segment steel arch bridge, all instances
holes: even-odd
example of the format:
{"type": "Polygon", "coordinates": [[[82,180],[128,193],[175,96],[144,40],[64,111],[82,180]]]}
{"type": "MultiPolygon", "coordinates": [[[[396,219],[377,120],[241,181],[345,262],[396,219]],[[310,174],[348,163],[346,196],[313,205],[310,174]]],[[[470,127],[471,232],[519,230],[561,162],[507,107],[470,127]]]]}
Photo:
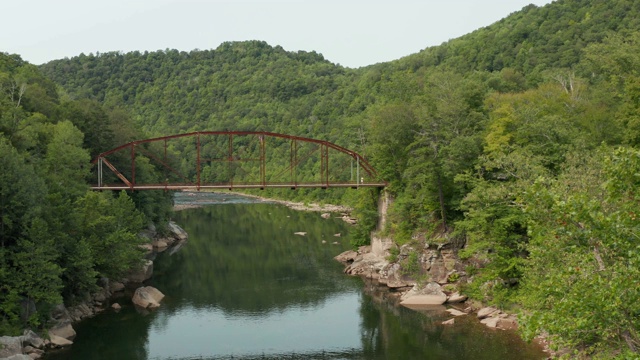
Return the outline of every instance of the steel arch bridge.
{"type": "Polygon", "coordinates": [[[375,170],[362,156],[355,152],[327,141],[262,131],[201,131],[133,141],[102,153],[93,160],[98,183],[91,188],[95,190],[181,190],[226,189],[305,188],[384,187],[388,184],[381,179],[375,170]],[[152,164],[163,174],[159,177],[149,170],[152,164]]]}

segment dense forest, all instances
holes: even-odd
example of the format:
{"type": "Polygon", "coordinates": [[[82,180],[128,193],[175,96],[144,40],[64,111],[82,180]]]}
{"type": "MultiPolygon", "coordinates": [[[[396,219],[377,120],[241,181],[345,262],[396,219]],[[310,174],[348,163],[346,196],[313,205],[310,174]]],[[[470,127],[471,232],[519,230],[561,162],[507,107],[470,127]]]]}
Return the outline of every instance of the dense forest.
{"type": "MultiPolygon", "coordinates": [[[[138,246],[143,240],[137,234],[151,223],[161,225],[166,221],[172,200],[165,194],[98,193],[89,190],[90,159],[100,148],[112,146],[139,134],[127,112],[118,108],[107,108],[96,101],[88,99],[72,100],[62,95],[51,80],[45,78],[37,67],[21,60],[18,55],[0,54],[0,196],[0,334],[20,333],[25,326],[36,328],[47,325],[50,307],[61,303],[76,304],[97,288],[98,280],[102,278],[119,279],[142,262],[142,253],[138,246]]],[[[154,168],[142,169],[152,176],[154,168]]]]}
{"type": "MultiPolygon", "coordinates": [[[[635,281],[640,275],[639,199],[640,149],[640,3],[629,0],[558,0],[542,8],[531,5],[487,27],[395,61],[354,69],[338,66],[314,52],[292,52],[258,41],[224,43],[214,50],[98,53],[53,61],[38,68],[24,62],[16,55],[0,54],[0,160],[5,171],[0,176],[1,235],[0,312],[4,328],[19,323],[20,302],[27,298],[43,305],[72,300],[89,290],[100,277],[122,274],[95,256],[106,239],[115,244],[133,241],[129,237],[149,222],[163,222],[167,194],[107,194],[87,192],[89,159],[97,153],[134,139],[204,130],[264,130],[327,140],[365,155],[390,185],[386,189],[394,199],[385,233],[401,244],[419,245],[425,241],[464,241],[460,256],[468,261],[472,280],[464,289],[472,298],[522,312],[521,331],[527,339],[545,332],[557,346],[574,350],[571,356],[635,357],[640,345],[640,294],[635,281]],[[34,269],[47,274],[47,279],[28,274],[34,269]]],[[[344,202],[354,206],[360,220],[356,245],[364,243],[375,223],[376,191],[360,190],[272,193],[268,195],[344,202]]],[[[123,246],[121,254],[132,265],[131,247],[123,246]]],[[[158,176],[150,164],[141,168],[149,177],[158,176]]],[[[177,155],[186,150],[178,146],[171,150],[177,155]]]]}

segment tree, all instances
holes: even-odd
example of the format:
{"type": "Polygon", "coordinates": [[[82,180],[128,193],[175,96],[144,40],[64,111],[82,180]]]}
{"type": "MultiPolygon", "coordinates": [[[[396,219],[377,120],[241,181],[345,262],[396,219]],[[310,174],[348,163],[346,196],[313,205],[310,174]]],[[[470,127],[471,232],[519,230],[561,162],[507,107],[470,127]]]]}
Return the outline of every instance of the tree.
{"type": "Polygon", "coordinates": [[[84,194],[88,189],[86,179],[89,173],[89,155],[87,151],[82,148],[83,136],[82,132],[69,121],[62,121],[52,126],[52,138],[47,146],[47,150],[44,161],[45,177],[49,185],[50,192],[59,193],[70,199],[74,199],[84,194]]]}
{"type": "Polygon", "coordinates": [[[460,75],[446,72],[436,72],[428,78],[427,92],[423,101],[424,107],[419,114],[419,123],[416,131],[415,140],[409,147],[410,151],[409,165],[405,173],[408,195],[428,208],[437,209],[439,220],[445,230],[449,228],[449,212],[455,210],[464,193],[464,189],[456,189],[455,176],[472,167],[480,151],[480,131],[483,127],[484,117],[481,111],[484,87],[474,79],[463,79],[460,75]]]}
{"type": "Polygon", "coordinates": [[[637,353],[640,343],[638,314],[640,310],[637,300],[640,293],[634,281],[640,274],[640,255],[637,250],[640,233],[637,217],[640,212],[637,189],[640,182],[637,175],[640,171],[640,151],[630,148],[611,149],[603,147],[593,154],[582,153],[571,156],[565,171],[557,180],[540,178],[525,196],[526,210],[531,216],[529,256],[524,279],[525,333],[529,336],[541,331],[547,331],[558,346],[583,349],[588,352],[624,345],[631,352],[637,353]]]}

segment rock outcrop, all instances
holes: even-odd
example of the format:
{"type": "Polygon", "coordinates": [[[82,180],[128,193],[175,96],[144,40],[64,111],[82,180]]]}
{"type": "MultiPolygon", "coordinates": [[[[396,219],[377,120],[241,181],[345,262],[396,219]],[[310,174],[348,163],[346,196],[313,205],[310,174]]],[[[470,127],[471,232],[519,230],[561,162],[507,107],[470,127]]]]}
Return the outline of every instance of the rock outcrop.
{"type": "Polygon", "coordinates": [[[447,299],[447,295],[442,290],[441,286],[434,282],[432,282],[423,287],[416,285],[409,291],[402,296],[400,304],[407,307],[423,306],[428,305],[441,305],[445,303],[447,299]]]}
{"type": "Polygon", "coordinates": [[[26,330],[22,336],[9,337],[11,336],[0,336],[0,359],[27,359],[31,360],[40,358],[44,352],[41,350],[45,347],[45,342],[41,337],[30,330],[26,330]]]}
{"type": "Polygon", "coordinates": [[[184,230],[178,225],[175,222],[171,221],[168,224],[168,229],[174,237],[180,241],[183,241],[188,239],[188,235],[185,230],[184,230]]]}
{"type": "Polygon", "coordinates": [[[156,308],[160,306],[160,301],[164,298],[164,294],[157,289],[150,286],[140,287],[136,289],[133,297],[132,302],[136,305],[144,309],[152,309],[156,308]]]}
{"type": "Polygon", "coordinates": [[[141,268],[135,270],[130,273],[127,278],[130,282],[137,283],[141,283],[151,278],[153,271],[153,260],[145,260],[145,261],[141,268]]]}

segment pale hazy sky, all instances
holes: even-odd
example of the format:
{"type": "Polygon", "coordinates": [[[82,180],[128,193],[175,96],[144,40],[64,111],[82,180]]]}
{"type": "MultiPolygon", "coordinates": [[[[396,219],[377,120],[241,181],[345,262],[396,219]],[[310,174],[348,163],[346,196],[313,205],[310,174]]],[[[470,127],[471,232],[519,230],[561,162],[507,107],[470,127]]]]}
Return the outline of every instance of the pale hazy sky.
{"type": "Polygon", "coordinates": [[[397,59],[489,25],[532,3],[539,6],[547,5],[552,0],[395,0],[391,1],[371,0],[284,0],[280,1],[258,0],[185,0],[9,0],[0,4],[0,52],[20,54],[23,59],[38,65],[51,60],[98,52],[177,49],[182,51],[215,49],[224,41],[263,40],[273,46],[278,45],[289,51],[316,51],[332,62],[353,68],[397,59]]]}

